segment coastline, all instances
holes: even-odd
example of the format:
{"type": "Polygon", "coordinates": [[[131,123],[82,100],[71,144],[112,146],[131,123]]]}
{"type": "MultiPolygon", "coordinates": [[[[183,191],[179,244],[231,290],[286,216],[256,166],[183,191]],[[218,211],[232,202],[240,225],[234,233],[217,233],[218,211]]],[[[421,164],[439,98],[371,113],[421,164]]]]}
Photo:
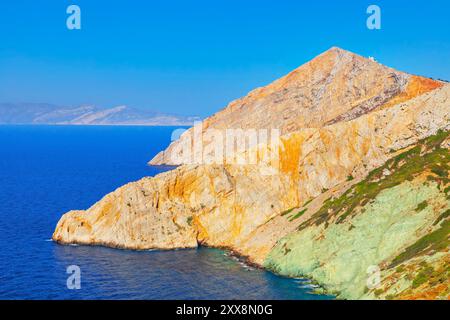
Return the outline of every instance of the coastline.
{"type": "Polygon", "coordinates": [[[69,243],[65,243],[51,239],[56,245],[67,246],[73,245],[91,247],[99,247],[134,252],[167,252],[183,250],[200,250],[201,248],[210,249],[216,249],[222,251],[224,255],[231,259],[236,257],[236,261],[248,267],[268,272],[278,277],[293,280],[303,280],[309,284],[307,285],[318,286],[317,288],[309,287],[311,294],[322,296],[327,296],[333,299],[338,299],[338,293],[329,292],[325,287],[318,282],[314,278],[306,276],[302,277],[293,277],[280,274],[257,263],[252,261],[251,257],[240,254],[239,251],[233,248],[220,246],[217,247],[199,244],[197,247],[183,247],[166,249],[168,248],[150,248],[146,249],[132,248],[124,246],[117,246],[105,243],[102,244],[98,243],[94,244],[90,243],[79,243],[73,242],[69,243]]]}

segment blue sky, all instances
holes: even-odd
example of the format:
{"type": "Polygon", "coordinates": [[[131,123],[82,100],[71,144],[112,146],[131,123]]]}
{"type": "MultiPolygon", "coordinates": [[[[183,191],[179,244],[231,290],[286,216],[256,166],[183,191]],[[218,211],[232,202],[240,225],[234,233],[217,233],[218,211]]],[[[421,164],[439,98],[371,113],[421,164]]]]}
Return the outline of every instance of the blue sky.
{"type": "Polygon", "coordinates": [[[208,115],[222,108],[230,101],[244,95],[253,88],[267,84],[292,70],[333,45],[367,56],[373,56],[380,62],[403,71],[437,78],[450,79],[450,0],[409,1],[403,0],[334,0],[311,1],[265,0],[130,0],[126,1],[84,0],[33,0],[0,1],[0,102],[45,102],[68,105],[91,104],[108,107],[122,104],[183,114],[208,115]],[[68,30],[66,26],[66,7],[71,4],[79,5],[82,12],[82,30],[68,30]],[[382,30],[368,30],[366,26],[366,9],[371,4],[379,5],[382,11],[382,30]]]}

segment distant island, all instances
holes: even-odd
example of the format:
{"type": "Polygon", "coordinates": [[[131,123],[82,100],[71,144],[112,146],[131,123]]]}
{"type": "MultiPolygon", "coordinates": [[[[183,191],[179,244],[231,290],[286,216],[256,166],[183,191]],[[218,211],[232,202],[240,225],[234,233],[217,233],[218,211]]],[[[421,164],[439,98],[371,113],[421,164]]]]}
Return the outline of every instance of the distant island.
{"type": "Polygon", "coordinates": [[[201,118],[194,116],[186,116],[167,113],[163,113],[158,111],[135,108],[124,105],[108,108],[103,108],[91,105],[73,106],[62,106],[45,103],[0,103],[0,125],[14,124],[41,125],[135,125],[158,126],[190,126],[201,118]]]}

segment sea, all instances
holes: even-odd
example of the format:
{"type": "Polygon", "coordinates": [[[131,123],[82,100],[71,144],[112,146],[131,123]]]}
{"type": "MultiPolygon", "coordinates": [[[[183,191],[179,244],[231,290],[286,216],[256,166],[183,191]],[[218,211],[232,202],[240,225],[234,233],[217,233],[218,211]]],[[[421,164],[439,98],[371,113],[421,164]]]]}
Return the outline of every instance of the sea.
{"type": "Polygon", "coordinates": [[[201,247],[197,249],[166,251],[131,251],[92,246],[62,246],[51,241],[51,236],[61,215],[70,210],[88,208],[108,193],[126,183],[171,169],[166,167],[149,167],[147,162],[170,143],[174,127],[110,126],[0,126],[0,299],[60,300],[65,299],[112,299],[116,300],[167,299],[293,299],[302,300],[333,299],[332,296],[313,294],[314,285],[305,279],[291,279],[278,276],[264,270],[250,266],[222,250],[201,247]]]}

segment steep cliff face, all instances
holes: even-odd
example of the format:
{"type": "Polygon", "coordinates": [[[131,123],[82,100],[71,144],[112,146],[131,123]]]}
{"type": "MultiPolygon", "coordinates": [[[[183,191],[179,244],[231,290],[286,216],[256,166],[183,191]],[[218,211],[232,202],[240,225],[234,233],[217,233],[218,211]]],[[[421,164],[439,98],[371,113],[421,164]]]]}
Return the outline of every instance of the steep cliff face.
{"type": "Polygon", "coordinates": [[[289,229],[280,224],[278,228],[273,229],[277,236],[270,233],[258,242],[267,244],[266,250],[252,250],[253,237],[260,236],[259,230],[286,210],[301,206],[310,199],[319,196],[326,189],[339,188],[350,176],[361,178],[369,171],[379,166],[402,149],[429,135],[436,133],[438,129],[448,129],[450,125],[449,85],[408,102],[375,112],[351,121],[316,129],[306,129],[282,138],[279,151],[280,157],[279,170],[269,175],[263,173],[260,165],[186,165],[169,172],[126,185],[106,197],[86,212],[80,211],[68,212],[60,221],[52,238],[58,242],[100,244],[134,249],[195,247],[198,242],[213,246],[229,247],[246,255],[255,262],[261,262],[270,247],[289,229]]]}
{"type": "Polygon", "coordinates": [[[413,148],[395,157],[379,168],[371,172],[366,179],[356,184],[339,197],[329,198],[319,210],[308,220],[299,224],[296,230],[280,240],[265,260],[264,265],[275,272],[290,276],[308,276],[313,278],[324,286],[328,291],[336,292],[343,298],[427,298],[450,298],[450,279],[446,265],[450,257],[450,222],[449,218],[450,202],[450,151],[442,142],[450,136],[448,131],[439,133],[420,142],[413,148]],[[380,283],[370,283],[371,272],[377,269],[381,270],[380,283]]]}
{"type": "Polygon", "coordinates": [[[228,166],[184,166],[159,175],[154,178],[145,178],[137,182],[126,185],[107,196],[87,211],[72,211],[62,217],[53,236],[54,240],[63,243],[96,244],[133,249],[166,249],[196,247],[198,242],[210,245],[231,247],[235,246],[253,230],[274,216],[285,207],[292,207],[297,203],[296,194],[289,178],[279,175],[265,176],[259,174],[259,168],[255,166],[240,167],[228,166]]]}
{"type": "MultiPolygon", "coordinates": [[[[202,122],[202,132],[212,128],[222,130],[235,128],[246,129],[279,129],[282,135],[297,131],[304,128],[315,128],[330,124],[351,120],[375,110],[403,102],[442,86],[441,82],[404,73],[382,65],[374,61],[338,48],[332,48],[316,58],[269,85],[252,91],[246,96],[230,103],[226,108],[202,122]]],[[[192,129],[186,132],[176,141],[149,162],[154,165],[163,164],[182,164],[195,163],[192,157],[183,156],[183,151],[179,150],[180,145],[190,144],[195,135],[192,129]]]]}

